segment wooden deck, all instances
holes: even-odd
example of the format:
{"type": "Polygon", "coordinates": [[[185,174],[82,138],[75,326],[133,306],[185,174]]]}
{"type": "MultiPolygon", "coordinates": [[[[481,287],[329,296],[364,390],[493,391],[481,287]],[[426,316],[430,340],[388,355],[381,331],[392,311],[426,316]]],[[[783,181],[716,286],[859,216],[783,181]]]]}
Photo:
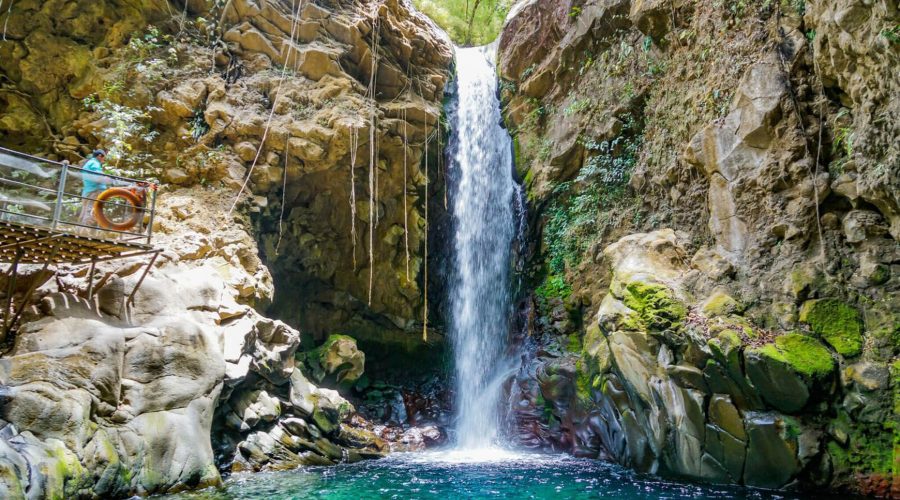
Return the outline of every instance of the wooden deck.
{"type": "Polygon", "coordinates": [[[71,263],[75,264],[95,262],[148,254],[157,251],[150,244],[101,238],[102,231],[85,229],[85,235],[15,222],[0,221],[0,263],[22,263],[43,264],[48,262],[55,263],[71,263]]]}

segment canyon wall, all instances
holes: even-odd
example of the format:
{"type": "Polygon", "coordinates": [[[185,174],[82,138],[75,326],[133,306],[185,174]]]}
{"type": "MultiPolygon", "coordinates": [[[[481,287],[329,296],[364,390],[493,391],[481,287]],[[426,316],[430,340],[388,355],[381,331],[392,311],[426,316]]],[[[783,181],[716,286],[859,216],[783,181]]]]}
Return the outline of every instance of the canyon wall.
{"type": "Polygon", "coordinates": [[[900,339],[900,248],[897,244],[900,110],[895,96],[900,85],[895,68],[900,59],[896,2],[727,2],[597,0],[556,2],[533,0],[520,3],[500,37],[500,76],[507,122],[516,141],[517,166],[531,201],[530,293],[521,299],[517,335],[539,343],[515,381],[511,400],[522,444],[610,458],[639,470],[708,481],[776,488],[830,488],[882,495],[900,495],[897,405],[900,339]]]}
{"type": "MultiPolygon", "coordinates": [[[[280,469],[382,456],[390,449],[411,449],[442,438],[437,429],[374,428],[334,387],[349,397],[366,361],[354,342],[327,336],[336,332],[413,349],[423,345],[426,218],[426,190],[431,190],[434,221],[440,220],[441,173],[437,162],[443,94],[450,75],[451,45],[434,25],[403,1],[227,1],[16,2],[4,7],[0,53],[0,145],[75,163],[97,146],[109,149],[109,171],[161,182],[152,242],[164,251],[129,305],[127,298],[140,276],[140,259],[100,265],[90,296],[86,266],[52,265],[56,277],[25,267],[16,288],[16,302],[35,279],[38,293],[0,355],[0,497],[111,497],[173,492],[221,483],[220,471],[280,469]]],[[[431,339],[440,341],[440,329],[431,330],[431,339]]]]}

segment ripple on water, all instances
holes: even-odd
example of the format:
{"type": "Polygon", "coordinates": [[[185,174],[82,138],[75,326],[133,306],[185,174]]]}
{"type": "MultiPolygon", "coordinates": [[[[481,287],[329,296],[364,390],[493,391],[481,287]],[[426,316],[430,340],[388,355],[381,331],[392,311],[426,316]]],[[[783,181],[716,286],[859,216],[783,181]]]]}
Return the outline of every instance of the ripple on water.
{"type": "Polygon", "coordinates": [[[691,484],[668,481],[653,476],[641,475],[607,462],[556,455],[522,454],[501,450],[473,450],[391,455],[386,459],[328,467],[310,467],[284,472],[233,475],[222,490],[208,490],[181,495],[174,498],[210,500],[233,499],[287,500],[292,499],[458,499],[462,498],[521,499],[567,498],[576,499],[600,498],[619,499],[727,499],[736,498],[759,499],[793,499],[802,497],[742,488],[691,484]]]}

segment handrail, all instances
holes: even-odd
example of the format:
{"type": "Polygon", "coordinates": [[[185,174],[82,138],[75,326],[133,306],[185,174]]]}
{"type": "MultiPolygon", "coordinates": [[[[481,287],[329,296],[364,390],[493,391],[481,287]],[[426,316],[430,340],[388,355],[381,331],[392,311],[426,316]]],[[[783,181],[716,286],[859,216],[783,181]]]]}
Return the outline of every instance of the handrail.
{"type": "Polygon", "coordinates": [[[113,174],[104,173],[100,174],[80,167],[63,162],[41,158],[36,156],[1,147],[0,148],[0,152],[30,159],[43,163],[47,163],[59,167],[66,167],[71,170],[73,169],[84,172],[88,172],[92,175],[102,175],[102,176],[131,183],[147,183],[147,181],[120,176],[113,174]]]}
{"type": "Polygon", "coordinates": [[[48,217],[25,212],[10,211],[6,208],[8,204],[25,203],[21,200],[11,199],[0,202],[0,214],[31,219],[36,224],[56,230],[63,225],[102,231],[116,236],[115,241],[132,241],[136,239],[145,239],[147,244],[151,243],[152,233],[152,226],[155,216],[156,194],[153,183],[121,176],[94,171],[71,165],[67,162],[60,162],[5,148],[0,146],[0,166],[40,177],[44,185],[32,184],[9,178],[0,177],[0,185],[14,186],[20,189],[34,191],[34,196],[45,197],[47,206],[38,207],[38,211],[52,211],[52,216],[48,217]],[[96,198],[82,195],[80,190],[76,193],[67,190],[67,181],[78,176],[83,176],[82,181],[89,177],[99,184],[144,186],[146,190],[142,194],[144,201],[142,205],[134,206],[129,203],[120,203],[116,201],[100,201],[104,207],[134,207],[133,215],[141,214],[136,227],[137,231],[107,229],[98,225],[87,225],[70,219],[71,211],[68,216],[63,216],[63,207],[75,203],[81,203],[90,208],[98,202],[96,198]],[[48,170],[14,160],[16,159],[36,162],[52,168],[48,170]],[[55,193],[52,207],[50,207],[49,193],[55,193]],[[51,182],[56,182],[56,188],[43,187],[51,182]],[[149,213],[149,223],[144,225],[143,220],[149,213]],[[5,164],[2,158],[3,154],[10,157],[5,164]],[[57,175],[52,174],[53,167],[58,169],[57,175]],[[72,171],[77,172],[74,177],[72,171]]]}

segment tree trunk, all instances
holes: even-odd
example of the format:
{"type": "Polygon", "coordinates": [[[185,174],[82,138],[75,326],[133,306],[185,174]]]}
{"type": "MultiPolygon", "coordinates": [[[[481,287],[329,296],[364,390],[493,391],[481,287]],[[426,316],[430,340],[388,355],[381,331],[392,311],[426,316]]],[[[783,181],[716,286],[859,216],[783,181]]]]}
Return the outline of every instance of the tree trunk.
{"type": "Polygon", "coordinates": [[[466,45],[472,45],[472,29],[475,15],[480,4],[482,0],[475,0],[473,4],[472,8],[469,14],[466,37],[466,45]]]}

